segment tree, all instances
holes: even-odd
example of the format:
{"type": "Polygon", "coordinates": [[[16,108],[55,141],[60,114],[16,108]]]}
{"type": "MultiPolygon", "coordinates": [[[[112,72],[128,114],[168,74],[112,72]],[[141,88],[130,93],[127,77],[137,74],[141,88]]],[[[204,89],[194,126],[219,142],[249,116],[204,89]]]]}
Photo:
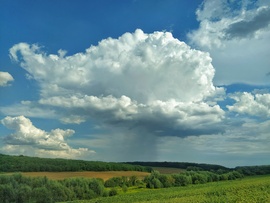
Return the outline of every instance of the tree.
{"type": "Polygon", "coordinates": [[[153,178],[150,184],[150,188],[155,188],[156,189],[164,187],[163,186],[163,185],[159,179],[157,178],[153,178]]]}
{"type": "Polygon", "coordinates": [[[25,184],[21,184],[18,189],[17,192],[17,202],[31,202],[32,192],[31,186],[30,188],[29,186],[25,184]]]}
{"type": "Polygon", "coordinates": [[[109,196],[113,196],[117,195],[117,190],[114,188],[112,188],[109,192],[109,196]]]}
{"type": "Polygon", "coordinates": [[[15,191],[11,184],[4,184],[0,185],[0,199],[2,203],[7,203],[14,202],[16,200],[16,196],[15,191]]]}
{"type": "Polygon", "coordinates": [[[120,177],[114,177],[112,178],[111,178],[106,181],[105,181],[104,185],[106,186],[104,187],[115,187],[120,186],[120,188],[123,184],[123,179],[120,177]]]}
{"type": "Polygon", "coordinates": [[[202,184],[207,182],[207,176],[204,174],[196,173],[192,173],[191,177],[192,179],[192,183],[195,184],[202,184]]]}
{"type": "Polygon", "coordinates": [[[102,196],[104,191],[104,186],[101,181],[100,181],[96,179],[91,179],[89,183],[89,187],[92,191],[93,190],[97,197],[98,196],[102,196]]]}
{"type": "Polygon", "coordinates": [[[138,180],[137,176],[132,176],[130,177],[129,178],[128,185],[131,186],[133,186],[137,185],[138,181],[138,180]]]}
{"type": "Polygon", "coordinates": [[[164,188],[165,186],[165,188],[174,186],[174,182],[175,182],[174,178],[170,175],[160,175],[158,178],[161,183],[164,188]]]}
{"type": "Polygon", "coordinates": [[[175,179],[174,186],[187,186],[188,184],[192,184],[192,182],[191,177],[183,174],[175,174],[177,175],[173,175],[174,181],[175,179]]]}
{"type": "Polygon", "coordinates": [[[33,195],[36,201],[36,202],[41,203],[51,203],[55,202],[53,200],[51,191],[50,191],[44,186],[42,187],[40,187],[33,189],[33,195]]]}
{"type": "Polygon", "coordinates": [[[151,175],[145,177],[144,182],[146,183],[146,187],[149,188],[162,188],[163,186],[163,185],[159,179],[161,175],[160,174],[158,171],[153,171],[152,170],[151,175]]]}
{"type": "Polygon", "coordinates": [[[49,186],[47,186],[50,191],[51,191],[53,199],[57,202],[64,201],[72,200],[73,197],[74,199],[75,194],[69,189],[59,182],[58,181],[54,181],[50,183],[49,186]]]}
{"type": "Polygon", "coordinates": [[[128,187],[124,184],[122,187],[123,192],[126,193],[128,189],[128,187]]]}

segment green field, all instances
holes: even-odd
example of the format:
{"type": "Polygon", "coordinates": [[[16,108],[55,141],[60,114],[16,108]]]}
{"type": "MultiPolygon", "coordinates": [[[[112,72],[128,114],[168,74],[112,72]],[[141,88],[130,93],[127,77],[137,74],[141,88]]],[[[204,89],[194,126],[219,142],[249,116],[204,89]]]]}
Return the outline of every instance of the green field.
{"type": "Polygon", "coordinates": [[[126,194],[119,189],[119,195],[111,197],[104,197],[96,199],[85,201],[74,201],[77,203],[115,203],[126,202],[133,203],[131,202],[152,203],[182,203],[224,203],[266,203],[270,202],[270,175],[266,176],[258,176],[248,177],[241,180],[225,181],[215,182],[203,184],[195,185],[191,185],[183,187],[160,189],[147,189],[143,188],[141,189],[129,188],[126,194]]]}

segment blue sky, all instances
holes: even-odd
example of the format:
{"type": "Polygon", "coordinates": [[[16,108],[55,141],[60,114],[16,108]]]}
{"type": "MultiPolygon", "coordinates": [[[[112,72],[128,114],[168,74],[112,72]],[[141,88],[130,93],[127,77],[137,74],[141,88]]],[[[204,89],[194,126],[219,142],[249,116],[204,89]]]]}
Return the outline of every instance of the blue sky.
{"type": "Polygon", "coordinates": [[[171,0],[166,1],[156,0],[103,0],[95,1],[77,0],[37,1],[1,0],[0,5],[0,144],[0,152],[7,154],[22,154],[32,156],[111,161],[181,161],[218,164],[229,166],[269,164],[270,147],[270,80],[269,76],[270,68],[269,46],[270,32],[270,13],[269,0],[224,1],[220,0],[191,1],[171,0]]]}

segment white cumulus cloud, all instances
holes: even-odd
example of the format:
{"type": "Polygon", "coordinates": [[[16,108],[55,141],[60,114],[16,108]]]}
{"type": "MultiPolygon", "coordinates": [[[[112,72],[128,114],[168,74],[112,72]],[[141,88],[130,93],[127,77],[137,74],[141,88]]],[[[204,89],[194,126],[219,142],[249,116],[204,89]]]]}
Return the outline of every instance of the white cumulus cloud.
{"type": "Polygon", "coordinates": [[[108,38],[103,40],[96,46],[92,46],[87,49],[85,53],[80,53],[70,56],[47,54],[43,53],[37,45],[31,45],[24,43],[17,44],[10,49],[10,53],[13,59],[18,61],[25,70],[35,79],[40,83],[42,90],[42,96],[63,95],[69,95],[78,90],[77,94],[100,96],[100,95],[120,97],[125,95],[136,101],[142,102],[146,102],[158,99],[165,100],[175,98],[182,101],[199,101],[208,96],[214,94],[215,88],[212,83],[215,71],[211,64],[211,58],[207,53],[191,49],[185,43],[175,39],[169,32],[157,32],[150,34],[146,34],[141,30],[136,30],[135,33],[126,33],[117,39],[108,38]],[[17,55],[19,52],[22,56],[21,61],[17,55]],[[185,91],[187,87],[190,91],[185,91]]]}
{"type": "Polygon", "coordinates": [[[232,106],[228,105],[227,107],[230,111],[235,112],[240,114],[244,114],[252,116],[255,116],[263,118],[269,118],[270,116],[270,94],[254,94],[246,92],[242,92],[244,93],[236,93],[229,96],[236,101],[232,106]]]}
{"type": "Polygon", "coordinates": [[[212,0],[205,0],[202,5],[197,11],[197,18],[200,23],[200,27],[188,34],[191,44],[200,49],[209,52],[214,60],[213,63],[216,69],[216,73],[214,83],[220,85],[227,85],[235,83],[241,83],[262,85],[266,85],[270,84],[270,80],[268,74],[270,71],[270,59],[268,56],[270,49],[268,45],[270,36],[270,13],[269,0],[265,1],[234,1],[212,0]]]}
{"type": "Polygon", "coordinates": [[[0,87],[3,86],[9,85],[7,84],[15,79],[7,72],[4,72],[0,71],[0,87]]]}
{"type": "Polygon", "coordinates": [[[57,157],[62,157],[67,158],[76,157],[83,154],[84,152],[88,152],[88,149],[84,148],[78,149],[74,149],[67,144],[66,138],[72,136],[76,131],[69,129],[65,130],[59,129],[55,129],[48,132],[35,127],[29,119],[23,116],[13,117],[8,116],[1,120],[2,124],[9,129],[13,130],[15,132],[3,138],[5,143],[4,150],[7,150],[12,153],[24,151],[30,151],[34,154],[38,156],[41,151],[46,154],[57,157]]]}
{"type": "MultiPolygon", "coordinates": [[[[132,33],[125,33],[117,39],[108,38],[103,40],[96,46],[92,46],[83,53],[78,53],[67,57],[61,49],[58,54],[48,54],[43,52],[39,46],[22,43],[15,45],[10,49],[10,55],[16,61],[39,83],[41,89],[40,99],[36,102],[41,106],[46,106],[60,112],[62,123],[80,123],[92,118],[102,123],[112,124],[130,129],[141,129],[151,133],[163,131],[166,135],[187,136],[191,134],[198,134],[200,130],[212,132],[220,131],[220,124],[224,117],[224,112],[216,103],[217,98],[224,93],[224,89],[215,87],[212,81],[216,70],[211,65],[212,60],[208,53],[192,49],[186,44],[173,37],[170,32],[155,32],[148,35],[139,29],[132,33]],[[170,132],[164,132],[170,129],[170,132]]],[[[1,110],[8,113],[8,109],[6,108],[1,110]]]]}

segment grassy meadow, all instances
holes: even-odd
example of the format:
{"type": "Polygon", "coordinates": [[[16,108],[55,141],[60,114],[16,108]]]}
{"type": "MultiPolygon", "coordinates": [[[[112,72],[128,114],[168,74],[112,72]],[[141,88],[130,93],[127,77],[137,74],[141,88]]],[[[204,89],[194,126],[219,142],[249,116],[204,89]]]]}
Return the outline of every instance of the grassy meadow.
{"type": "Polygon", "coordinates": [[[268,175],[266,176],[259,176],[247,177],[241,180],[225,181],[215,182],[203,184],[184,186],[186,187],[178,187],[158,189],[134,188],[129,188],[127,192],[123,192],[119,187],[118,195],[111,197],[104,197],[96,199],[85,201],[75,201],[72,203],[116,203],[127,202],[131,203],[135,202],[139,203],[183,203],[244,203],[270,203],[270,176],[268,175]]]}

